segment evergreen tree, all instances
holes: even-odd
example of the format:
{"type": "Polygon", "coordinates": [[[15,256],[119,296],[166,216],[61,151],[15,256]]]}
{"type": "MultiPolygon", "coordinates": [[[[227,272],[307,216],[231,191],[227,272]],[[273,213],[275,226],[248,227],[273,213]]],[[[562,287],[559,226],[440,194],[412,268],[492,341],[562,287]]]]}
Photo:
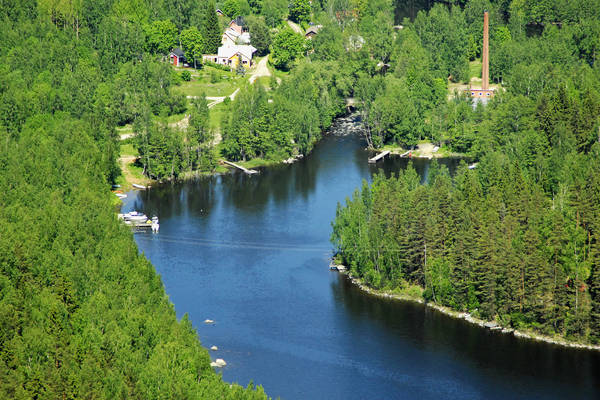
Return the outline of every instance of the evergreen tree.
{"type": "Polygon", "coordinates": [[[204,52],[208,54],[216,54],[218,48],[221,44],[221,37],[222,35],[217,16],[214,0],[210,0],[206,2],[204,19],[201,32],[204,39],[204,52]]]}

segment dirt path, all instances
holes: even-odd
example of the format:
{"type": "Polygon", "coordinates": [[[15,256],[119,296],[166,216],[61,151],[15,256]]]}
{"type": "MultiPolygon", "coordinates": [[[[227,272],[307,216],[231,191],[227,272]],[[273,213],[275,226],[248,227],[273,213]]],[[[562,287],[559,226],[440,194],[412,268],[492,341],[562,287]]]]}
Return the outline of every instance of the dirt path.
{"type": "Polygon", "coordinates": [[[268,56],[269,58],[268,54],[267,56],[260,60],[257,65],[250,78],[249,79],[249,84],[253,84],[258,77],[261,77],[265,76],[267,77],[271,76],[271,72],[269,70],[267,65],[268,63],[268,56]]]}
{"type": "Polygon", "coordinates": [[[289,20],[287,20],[288,25],[290,26],[292,30],[293,30],[297,33],[304,34],[304,33],[301,27],[297,24],[289,20]]]}
{"type": "Polygon", "coordinates": [[[118,162],[121,168],[122,173],[125,180],[130,186],[133,183],[145,185],[151,180],[145,179],[140,179],[134,176],[131,172],[128,167],[129,165],[134,163],[137,158],[136,156],[128,155],[127,156],[123,156],[118,159],[118,162]]]}
{"type": "Polygon", "coordinates": [[[238,87],[232,94],[228,96],[214,97],[207,97],[205,98],[209,101],[208,106],[208,108],[211,108],[220,103],[224,101],[226,97],[228,97],[233,101],[238,93],[240,89],[238,87]]]}

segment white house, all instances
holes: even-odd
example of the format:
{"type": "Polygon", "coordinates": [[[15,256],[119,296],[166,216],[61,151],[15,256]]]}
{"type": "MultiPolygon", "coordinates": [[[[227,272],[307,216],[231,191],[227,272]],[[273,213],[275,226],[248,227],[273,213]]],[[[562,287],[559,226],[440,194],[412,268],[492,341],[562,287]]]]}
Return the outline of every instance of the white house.
{"type": "Polygon", "coordinates": [[[225,32],[223,33],[222,38],[222,44],[225,45],[250,44],[250,36],[249,32],[241,32],[241,34],[238,30],[231,28],[227,28],[225,32]]]}
{"type": "Polygon", "coordinates": [[[218,48],[218,55],[203,55],[203,62],[212,62],[236,68],[240,64],[246,67],[249,67],[253,65],[252,61],[253,55],[257,50],[257,49],[250,45],[235,45],[227,44],[218,48]]]}

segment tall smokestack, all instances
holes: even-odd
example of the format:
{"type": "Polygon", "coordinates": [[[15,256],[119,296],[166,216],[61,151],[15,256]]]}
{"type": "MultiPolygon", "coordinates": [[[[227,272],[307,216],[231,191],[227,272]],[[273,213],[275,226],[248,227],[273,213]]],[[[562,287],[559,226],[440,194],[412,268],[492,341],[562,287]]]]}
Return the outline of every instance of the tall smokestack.
{"type": "Polygon", "coordinates": [[[488,33],[489,29],[488,24],[488,13],[486,10],[484,13],[483,40],[482,59],[482,90],[489,90],[489,42],[488,33]]]}

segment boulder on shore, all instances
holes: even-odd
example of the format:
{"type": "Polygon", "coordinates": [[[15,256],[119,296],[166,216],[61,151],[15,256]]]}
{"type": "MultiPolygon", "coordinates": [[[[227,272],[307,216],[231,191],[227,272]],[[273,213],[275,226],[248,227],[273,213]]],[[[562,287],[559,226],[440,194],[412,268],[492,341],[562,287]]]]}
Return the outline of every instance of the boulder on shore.
{"type": "Polygon", "coordinates": [[[497,328],[499,326],[494,322],[488,322],[484,324],[485,327],[489,329],[491,329],[493,330],[497,328]]]}

